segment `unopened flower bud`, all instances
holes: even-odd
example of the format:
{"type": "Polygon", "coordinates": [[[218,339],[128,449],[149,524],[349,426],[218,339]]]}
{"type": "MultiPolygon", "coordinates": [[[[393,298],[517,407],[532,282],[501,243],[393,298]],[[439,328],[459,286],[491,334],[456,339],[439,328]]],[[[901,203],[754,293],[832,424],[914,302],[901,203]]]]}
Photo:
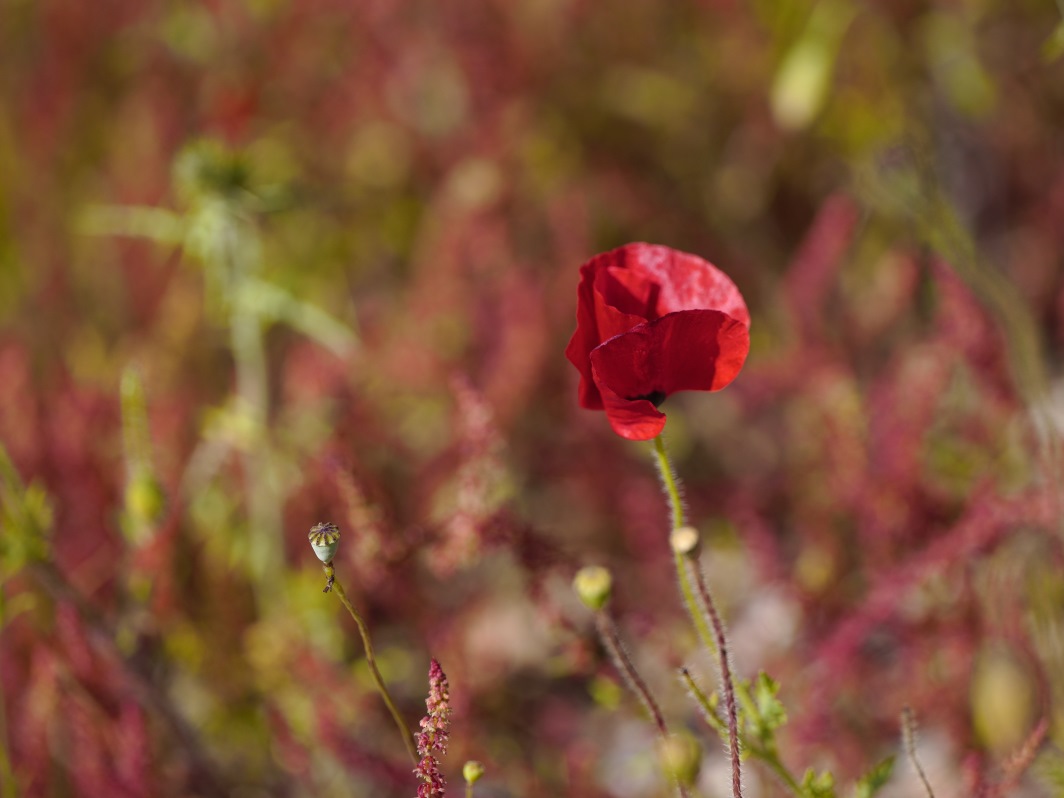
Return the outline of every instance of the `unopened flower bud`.
{"type": "Polygon", "coordinates": [[[146,469],[137,469],[127,483],[124,497],[125,501],[126,511],[138,526],[150,526],[156,524],[162,517],[165,511],[166,503],[166,496],[162,487],[152,473],[146,469]]]}
{"type": "Polygon", "coordinates": [[[675,553],[685,556],[693,556],[697,553],[700,543],[700,533],[694,526],[682,526],[674,529],[670,535],[670,545],[675,553]]]}
{"type": "Polygon", "coordinates": [[[588,566],[583,568],[576,574],[573,584],[578,595],[585,605],[593,611],[601,610],[606,604],[611,596],[612,578],[608,570],[599,566],[588,566]]]}
{"type": "Polygon", "coordinates": [[[316,525],[310,530],[308,537],[315,554],[319,560],[326,564],[331,563],[338,548],[340,532],[337,526],[330,522],[323,522],[316,525]]]}
{"type": "Polygon", "coordinates": [[[484,775],[485,769],[482,763],[472,760],[465,762],[462,772],[465,782],[469,785],[473,785],[484,775]]]}
{"type": "Polygon", "coordinates": [[[659,743],[659,753],[663,768],[669,776],[676,780],[682,786],[693,786],[700,772],[702,760],[702,754],[699,744],[691,735],[684,733],[670,735],[659,743]]]}

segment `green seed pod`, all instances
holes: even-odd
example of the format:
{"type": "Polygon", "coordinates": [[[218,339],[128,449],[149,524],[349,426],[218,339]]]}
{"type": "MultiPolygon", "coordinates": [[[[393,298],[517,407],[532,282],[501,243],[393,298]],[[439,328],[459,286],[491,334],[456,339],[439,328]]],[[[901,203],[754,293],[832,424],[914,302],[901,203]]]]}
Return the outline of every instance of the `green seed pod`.
{"type": "Polygon", "coordinates": [[[337,526],[330,522],[323,522],[314,526],[309,532],[308,537],[315,554],[321,562],[328,564],[332,562],[339,545],[340,532],[337,526]]]}
{"type": "Polygon", "coordinates": [[[664,770],[681,785],[689,787],[694,785],[701,768],[702,754],[699,744],[693,737],[685,733],[671,735],[659,743],[659,753],[664,770]]]}
{"type": "Polygon", "coordinates": [[[608,570],[599,566],[588,566],[583,568],[577,573],[573,583],[575,589],[580,598],[587,607],[593,611],[601,610],[606,604],[611,596],[612,578],[608,570]]]}
{"type": "Polygon", "coordinates": [[[469,785],[473,785],[484,775],[485,769],[481,762],[470,760],[465,763],[462,771],[465,782],[469,785]]]}

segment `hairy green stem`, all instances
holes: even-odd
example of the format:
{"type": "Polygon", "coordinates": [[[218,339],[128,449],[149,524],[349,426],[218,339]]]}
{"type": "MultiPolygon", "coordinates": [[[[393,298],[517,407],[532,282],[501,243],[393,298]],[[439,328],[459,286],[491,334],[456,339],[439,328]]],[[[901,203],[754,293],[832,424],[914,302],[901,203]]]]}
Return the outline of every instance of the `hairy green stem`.
{"type": "MultiPolygon", "coordinates": [[[[750,741],[739,729],[739,740],[745,754],[760,761],[773,772],[792,793],[799,798],[807,798],[798,781],[780,759],[778,754],[775,750],[750,741]]],[[[686,688],[699,706],[706,721],[717,733],[723,735],[728,733],[728,728],[716,713],[706,694],[695,681],[687,667],[680,669],[680,674],[686,688]]],[[[741,686],[736,689],[739,696],[747,698],[744,704],[752,702],[741,686]]]]}
{"type": "MultiPolygon", "coordinates": [[[[697,547],[686,552],[674,548],[674,558],[682,595],[689,614],[704,645],[717,658],[724,692],[728,724],[729,749],[732,767],[732,798],[741,798],[741,760],[737,710],[725,631],[697,560],[697,547]]],[[[679,481],[672,466],[662,436],[653,439],[658,468],[670,504],[673,530],[681,529],[686,523],[679,481]]]]}
{"type": "Polygon", "coordinates": [[[367,624],[348,598],[341,582],[337,579],[331,562],[323,565],[328,581],[327,589],[335,593],[356,623],[362,640],[367,662],[376,686],[402,737],[415,768],[419,761],[414,742],[414,736],[403,719],[389,692],[382,676],[377,666],[367,624]]]}
{"type": "MultiPolygon", "coordinates": [[[[685,606],[703,645],[715,655],[717,651],[714,637],[704,614],[700,612],[686,564],[686,559],[682,553],[674,552],[674,561],[681,593],[685,606]]],[[[672,528],[677,529],[685,525],[686,519],[678,479],[673,470],[662,436],[658,435],[653,441],[656,458],[656,462],[670,507],[672,528]]]]}
{"type": "Polygon", "coordinates": [[[685,525],[686,521],[679,480],[676,476],[667,452],[662,435],[659,435],[653,439],[658,468],[670,503],[672,525],[673,529],[679,528],[685,525]]]}

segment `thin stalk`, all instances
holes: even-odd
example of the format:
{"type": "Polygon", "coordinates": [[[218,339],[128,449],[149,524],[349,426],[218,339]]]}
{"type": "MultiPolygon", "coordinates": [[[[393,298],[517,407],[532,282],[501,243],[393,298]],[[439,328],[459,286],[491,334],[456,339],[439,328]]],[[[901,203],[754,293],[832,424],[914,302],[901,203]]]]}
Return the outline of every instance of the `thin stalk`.
{"type": "MultiPolygon", "coordinates": [[[[747,755],[760,761],[771,770],[790,791],[799,798],[805,798],[805,794],[797,780],[779,758],[778,753],[761,745],[749,741],[746,735],[740,730],[739,737],[742,749],[747,755]]],[[[720,734],[726,734],[728,730],[727,725],[719,718],[705,693],[694,680],[688,668],[681,668],[680,675],[688,691],[699,706],[707,723],[720,734]]]]}
{"type": "MultiPolygon", "coordinates": [[[[5,706],[3,696],[0,696],[0,797],[5,798],[15,798],[18,794],[18,788],[9,753],[10,747],[10,740],[8,735],[5,706]]],[[[2,594],[3,588],[0,584],[0,608],[5,600],[2,594]]],[[[0,624],[2,624],[2,618],[0,618],[0,624]]]]}
{"type": "MultiPolygon", "coordinates": [[[[683,601],[701,642],[712,654],[716,655],[716,645],[714,637],[704,615],[699,610],[694,591],[685,564],[685,557],[677,551],[674,555],[674,563],[683,601]]],[[[653,440],[656,457],[656,462],[671,510],[672,529],[678,529],[686,524],[685,515],[679,482],[674,472],[661,435],[653,440]]]]}
{"type": "Polygon", "coordinates": [[[418,765],[419,760],[414,744],[414,736],[406,724],[391,696],[377,666],[367,624],[349,600],[341,582],[336,577],[334,567],[330,563],[323,566],[328,579],[329,590],[335,593],[356,623],[363,643],[365,655],[378,691],[390,712],[415,767],[418,765]]]}
{"type": "Polygon", "coordinates": [[[927,777],[917,757],[915,747],[915,719],[914,714],[910,707],[906,706],[902,712],[902,730],[904,750],[918,775],[929,798],[934,798],[934,793],[927,777]]]}
{"type": "Polygon", "coordinates": [[[676,529],[685,525],[686,521],[679,480],[674,471],[664,443],[663,437],[659,435],[653,439],[659,472],[663,481],[670,504],[672,516],[672,528],[676,529]]]}
{"type": "MultiPolygon", "coordinates": [[[[615,666],[621,674],[626,683],[650,715],[663,740],[667,740],[670,735],[662,713],[645,682],[639,674],[624,648],[613,620],[605,610],[597,610],[594,615],[597,629],[600,637],[615,666]]],[[[688,793],[683,785],[676,781],[679,796],[687,798],[688,793]]]]}
{"type": "Polygon", "coordinates": [[[249,564],[256,596],[261,609],[277,604],[277,592],[273,589],[283,569],[280,495],[272,484],[272,443],[268,436],[268,408],[269,404],[268,371],[261,310],[248,299],[243,287],[260,266],[259,241],[249,221],[231,207],[226,214],[226,222],[219,230],[211,266],[221,275],[228,294],[230,341],[234,362],[239,412],[246,414],[254,435],[255,445],[242,447],[241,462],[246,482],[250,536],[249,564]]]}
{"type": "MultiPolygon", "coordinates": [[[[732,798],[741,798],[741,759],[738,732],[738,715],[729,661],[727,642],[723,625],[696,559],[698,551],[696,547],[685,553],[674,548],[674,557],[682,593],[687,609],[706,648],[718,659],[727,713],[729,746],[732,768],[732,798]],[[692,581],[697,592],[697,601],[692,590],[692,581]]],[[[662,436],[653,439],[658,467],[671,508],[673,531],[685,526],[686,521],[679,482],[667,453],[662,436]]]]}
{"type": "Polygon", "coordinates": [[[732,768],[732,791],[734,798],[741,798],[741,770],[740,745],[738,727],[738,716],[733,679],[731,674],[727,641],[723,624],[705,580],[702,570],[694,560],[694,556],[688,555],[687,565],[694,576],[698,594],[711,621],[716,638],[719,664],[724,695],[728,727],[729,746],[732,768]]]}

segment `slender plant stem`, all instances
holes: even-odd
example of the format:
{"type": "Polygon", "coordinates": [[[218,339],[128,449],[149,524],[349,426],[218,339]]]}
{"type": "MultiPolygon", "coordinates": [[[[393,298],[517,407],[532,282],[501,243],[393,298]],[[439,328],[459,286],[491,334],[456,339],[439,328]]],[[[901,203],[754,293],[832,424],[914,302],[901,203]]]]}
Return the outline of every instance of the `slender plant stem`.
{"type": "Polygon", "coordinates": [[[709,616],[716,636],[718,657],[728,725],[729,749],[731,757],[732,771],[732,786],[733,798],[741,798],[741,759],[738,726],[738,716],[733,679],[731,674],[727,641],[723,624],[705,580],[702,570],[694,560],[693,555],[687,555],[688,565],[694,576],[698,593],[709,616]]]}
{"type": "Polygon", "coordinates": [[[331,591],[335,593],[356,623],[361,636],[367,661],[377,689],[390,712],[403,740],[414,766],[418,765],[419,760],[414,744],[414,736],[403,719],[388,690],[383,678],[377,666],[367,624],[349,600],[341,582],[336,578],[334,569],[331,563],[323,566],[329,581],[331,591]]]}
{"type": "MultiPolygon", "coordinates": [[[[807,798],[798,781],[780,759],[776,751],[756,743],[750,742],[740,729],[739,734],[742,749],[748,756],[758,759],[770,769],[790,791],[800,798],[807,798]]],[[[681,668],[680,675],[688,691],[698,704],[707,723],[721,735],[728,733],[727,725],[719,718],[705,693],[694,680],[688,668],[681,668]]]]}
{"type": "Polygon", "coordinates": [[[797,798],[806,798],[807,794],[793,775],[782,762],[776,752],[767,750],[759,746],[745,746],[744,750],[764,763],[787,787],[797,798]]]}
{"type": "Polygon", "coordinates": [[[622,644],[615,624],[607,612],[599,609],[595,614],[596,627],[603,643],[612,660],[631,690],[644,706],[663,738],[668,738],[668,729],[663,716],[647,685],[637,671],[622,644]]]}
{"type": "MultiPolygon", "coordinates": [[[[615,665],[629,687],[650,715],[663,740],[667,740],[670,735],[662,713],[645,682],[639,674],[624,648],[613,620],[605,610],[597,610],[594,615],[597,629],[601,640],[615,665]]],[[[679,794],[683,798],[687,798],[687,791],[682,784],[676,782],[679,794]]]]}
{"type": "Polygon", "coordinates": [[[935,798],[931,785],[917,757],[915,747],[915,716],[910,707],[906,706],[902,712],[902,731],[904,748],[908,757],[917,773],[929,798],[935,798]]]}
{"type": "MultiPolygon", "coordinates": [[[[15,798],[18,794],[18,786],[15,780],[15,775],[11,763],[11,759],[9,754],[10,746],[3,696],[0,696],[0,795],[4,798],[15,798]]],[[[6,600],[3,585],[0,583],[0,632],[2,630],[5,620],[2,616],[6,600]]]]}
{"type": "Polygon", "coordinates": [[[685,509],[683,504],[679,480],[676,476],[667,452],[662,435],[658,435],[653,441],[659,470],[669,499],[672,516],[672,528],[678,528],[684,526],[686,522],[685,509]]]}
{"type": "MultiPolygon", "coordinates": [[[[697,547],[686,553],[674,549],[674,557],[681,590],[688,612],[704,645],[718,660],[727,713],[729,746],[732,768],[732,798],[741,798],[741,759],[738,732],[738,716],[724,628],[696,558],[697,547]],[[692,581],[697,591],[697,601],[692,588],[692,581]]],[[[683,527],[686,522],[680,486],[661,435],[653,439],[657,463],[670,505],[673,530],[683,527]]]]}
{"type": "MultiPolygon", "coordinates": [[[[702,644],[712,653],[716,655],[716,642],[704,615],[700,612],[685,563],[685,558],[682,553],[674,552],[674,562],[681,593],[685,606],[702,644]]],[[[672,529],[678,529],[686,524],[685,513],[678,479],[674,472],[661,435],[653,440],[658,470],[670,505],[672,529]]]]}

